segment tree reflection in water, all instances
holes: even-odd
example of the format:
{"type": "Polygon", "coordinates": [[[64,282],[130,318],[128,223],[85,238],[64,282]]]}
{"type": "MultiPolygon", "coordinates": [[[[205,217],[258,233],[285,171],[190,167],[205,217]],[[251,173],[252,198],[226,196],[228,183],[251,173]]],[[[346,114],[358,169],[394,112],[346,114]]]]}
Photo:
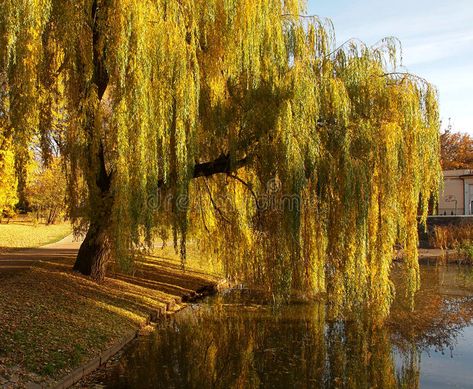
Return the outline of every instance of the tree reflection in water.
{"type": "Polygon", "coordinates": [[[473,277],[458,269],[422,268],[423,287],[416,297],[416,311],[410,312],[403,295],[403,280],[394,278],[398,293],[391,315],[384,325],[376,325],[366,310],[343,320],[329,320],[325,304],[291,305],[275,311],[261,297],[241,292],[218,297],[205,304],[184,311],[149,338],[143,338],[130,348],[106,380],[107,387],[118,388],[257,388],[420,388],[421,352],[427,349],[441,351],[453,349],[458,335],[464,327],[473,325],[473,277]]]}

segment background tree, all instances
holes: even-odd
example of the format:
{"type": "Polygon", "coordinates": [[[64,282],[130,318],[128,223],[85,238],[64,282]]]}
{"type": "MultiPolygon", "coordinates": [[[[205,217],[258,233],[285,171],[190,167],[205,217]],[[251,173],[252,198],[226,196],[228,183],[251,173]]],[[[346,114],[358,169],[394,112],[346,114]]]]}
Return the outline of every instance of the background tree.
{"type": "Polygon", "coordinates": [[[468,133],[454,132],[449,128],[440,135],[441,147],[441,160],[443,170],[468,169],[473,169],[473,139],[468,133]]]}
{"type": "Polygon", "coordinates": [[[305,2],[297,0],[153,0],[83,0],[79,1],[39,0],[20,3],[0,0],[1,69],[6,69],[10,126],[17,143],[21,177],[24,151],[37,127],[43,140],[56,138],[67,163],[69,209],[77,231],[88,230],[74,269],[101,280],[110,261],[129,261],[138,247],[151,247],[156,232],[168,227],[184,261],[188,233],[201,240],[203,251],[216,254],[223,261],[228,276],[264,285],[276,298],[287,297],[294,291],[308,297],[327,291],[335,307],[347,303],[373,303],[383,315],[388,311],[393,292],[389,279],[393,243],[398,240],[406,246],[408,274],[414,291],[418,286],[417,241],[417,210],[419,204],[425,221],[429,196],[437,191],[440,174],[438,110],[436,92],[425,80],[397,71],[396,40],[385,40],[373,48],[351,42],[337,49],[331,23],[302,16],[305,2]],[[50,122],[59,101],[66,125],[58,132],[50,122]]]}
{"type": "Polygon", "coordinates": [[[13,216],[18,199],[17,194],[17,179],[15,167],[15,156],[12,138],[12,133],[8,127],[8,105],[6,76],[4,72],[0,71],[0,222],[4,215],[8,217],[13,216]]]}
{"type": "MultiPolygon", "coordinates": [[[[3,138],[3,149],[0,149],[0,222],[3,217],[11,218],[15,212],[15,207],[18,201],[17,192],[17,184],[15,168],[15,158],[8,141],[3,138]]],[[[2,134],[0,134],[0,142],[2,142],[2,134]]]]}
{"type": "Polygon", "coordinates": [[[62,163],[61,159],[56,157],[52,159],[49,165],[37,165],[36,168],[30,176],[26,190],[27,198],[31,208],[36,214],[38,218],[44,218],[47,225],[54,224],[65,211],[66,191],[66,180],[62,168],[62,163]]]}

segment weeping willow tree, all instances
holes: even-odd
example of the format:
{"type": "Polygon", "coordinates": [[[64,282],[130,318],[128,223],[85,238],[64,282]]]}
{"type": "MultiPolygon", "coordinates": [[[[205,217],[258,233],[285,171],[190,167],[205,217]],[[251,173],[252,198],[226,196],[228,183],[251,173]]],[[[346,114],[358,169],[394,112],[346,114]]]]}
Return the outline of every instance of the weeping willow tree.
{"type": "Polygon", "coordinates": [[[170,230],[184,261],[188,237],[198,241],[203,252],[219,256],[229,277],[261,285],[279,299],[296,292],[307,297],[328,292],[335,308],[347,302],[368,302],[386,313],[393,294],[389,277],[393,246],[397,242],[405,247],[407,270],[413,291],[418,288],[417,241],[417,213],[425,220],[429,198],[435,195],[439,181],[439,122],[436,92],[425,80],[397,70],[399,56],[395,40],[383,40],[376,48],[353,42],[337,48],[331,24],[317,18],[302,17],[306,6],[300,0],[46,0],[0,1],[1,70],[6,76],[5,90],[8,124],[3,130],[12,131],[17,149],[17,168],[21,178],[31,139],[38,138],[46,160],[51,153],[52,143],[58,144],[67,164],[69,211],[77,230],[87,230],[74,269],[101,280],[111,260],[127,265],[137,253],[152,246],[156,235],[170,230]]]}

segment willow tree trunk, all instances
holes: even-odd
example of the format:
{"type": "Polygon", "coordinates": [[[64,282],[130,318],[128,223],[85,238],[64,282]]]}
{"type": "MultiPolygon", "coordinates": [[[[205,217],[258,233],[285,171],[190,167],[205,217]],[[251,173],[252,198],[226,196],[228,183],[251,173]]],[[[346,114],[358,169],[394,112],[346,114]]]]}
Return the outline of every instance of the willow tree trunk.
{"type": "Polygon", "coordinates": [[[74,270],[79,272],[84,275],[89,276],[95,280],[102,281],[105,277],[108,264],[110,261],[111,254],[109,238],[107,232],[107,226],[104,226],[103,223],[95,223],[90,225],[89,229],[83,242],[79,250],[74,266],[74,270]]]}
{"type": "Polygon", "coordinates": [[[111,6],[112,2],[108,0],[99,1],[93,0],[90,15],[90,23],[92,35],[92,58],[87,57],[82,61],[86,69],[91,58],[93,66],[92,79],[87,79],[88,75],[83,73],[84,79],[82,83],[84,89],[83,94],[89,97],[90,104],[85,108],[85,122],[84,129],[88,139],[86,153],[87,157],[86,179],[89,192],[89,214],[90,220],[89,229],[81,246],[74,266],[75,270],[98,281],[103,280],[106,274],[107,266],[111,259],[112,252],[110,236],[111,218],[114,198],[111,190],[112,172],[108,173],[106,166],[105,143],[100,134],[104,134],[102,121],[98,120],[101,101],[108,85],[109,79],[105,63],[104,37],[98,21],[107,16],[107,9],[111,6]]]}
{"type": "Polygon", "coordinates": [[[111,242],[110,234],[111,228],[112,212],[114,201],[114,197],[111,189],[112,173],[108,173],[105,164],[105,157],[103,145],[101,145],[98,152],[96,162],[97,166],[95,178],[88,181],[89,190],[94,192],[89,200],[90,208],[90,222],[88,231],[81,246],[73,269],[98,281],[103,280],[106,274],[107,266],[110,262],[112,257],[111,242]]]}

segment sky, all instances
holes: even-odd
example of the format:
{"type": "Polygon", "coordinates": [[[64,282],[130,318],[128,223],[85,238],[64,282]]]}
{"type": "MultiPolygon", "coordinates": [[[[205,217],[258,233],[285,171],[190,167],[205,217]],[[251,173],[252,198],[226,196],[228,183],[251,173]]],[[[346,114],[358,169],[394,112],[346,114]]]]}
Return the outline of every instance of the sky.
{"type": "Polygon", "coordinates": [[[394,1],[376,0],[307,0],[309,14],[330,18],[334,25],[338,45],[350,38],[358,38],[370,46],[384,37],[393,36],[401,40],[403,56],[403,66],[410,72],[425,78],[437,87],[439,92],[442,129],[446,128],[450,117],[453,130],[467,132],[473,135],[473,0],[398,0],[394,1]]]}

